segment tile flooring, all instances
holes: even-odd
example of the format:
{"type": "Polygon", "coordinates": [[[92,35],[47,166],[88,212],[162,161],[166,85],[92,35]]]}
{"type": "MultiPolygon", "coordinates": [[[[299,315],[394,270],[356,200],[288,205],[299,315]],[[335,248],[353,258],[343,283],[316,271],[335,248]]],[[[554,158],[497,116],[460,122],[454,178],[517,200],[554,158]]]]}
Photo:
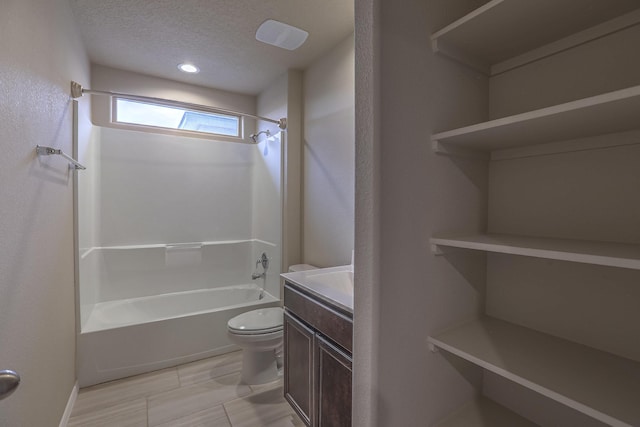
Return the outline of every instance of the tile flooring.
{"type": "Polygon", "coordinates": [[[97,427],[283,427],[300,427],[305,426],[283,398],[282,379],[272,383],[256,386],[248,386],[240,383],[241,351],[154,372],[81,389],[76,400],[68,426],[97,427]]]}

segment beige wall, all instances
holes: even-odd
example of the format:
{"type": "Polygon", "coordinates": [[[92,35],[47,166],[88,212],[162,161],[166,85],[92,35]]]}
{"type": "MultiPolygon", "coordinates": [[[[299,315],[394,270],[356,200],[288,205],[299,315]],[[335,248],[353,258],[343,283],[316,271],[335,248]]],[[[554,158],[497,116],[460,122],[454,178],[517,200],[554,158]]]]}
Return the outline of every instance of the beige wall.
{"type": "Polygon", "coordinates": [[[354,118],[355,114],[354,71],[354,39],[352,35],[305,70],[303,78],[304,140],[303,169],[303,262],[322,267],[350,264],[354,243],[354,214],[355,136],[354,118]]]}
{"type": "MultiPolygon", "coordinates": [[[[0,402],[0,426],[54,426],[59,424],[75,382],[75,315],[74,292],[73,190],[73,172],[69,171],[67,162],[58,156],[38,159],[35,154],[36,144],[52,146],[72,153],[72,103],[69,96],[70,79],[89,85],[89,64],[77,34],[70,9],[65,0],[3,0],[0,21],[0,133],[2,155],[0,159],[0,358],[0,369],[14,369],[22,375],[22,383],[14,394],[0,402]]],[[[86,104],[81,104],[81,120],[86,124],[87,117],[86,104]]],[[[85,145],[86,129],[84,124],[81,129],[81,145],[85,145]]]]}
{"type": "Polygon", "coordinates": [[[576,413],[562,414],[558,404],[532,394],[444,352],[430,353],[425,340],[431,334],[484,313],[593,347],[638,360],[638,315],[632,304],[638,300],[636,271],[503,255],[456,251],[436,258],[429,249],[429,235],[451,231],[482,231],[633,243],[638,243],[638,197],[631,183],[638,182],[637,159],[640,151],[627,143],[638,138],[638,132],[597,137],[582,142],[600,143],[597,151],[546,152],[536,156],[522,154],[489,162],[433,154],[428,137],[435,132],[638,84],[638,61],[632,51],[640,36],[636,26],[603,38],[488,79],[433,53],[428,44],[430,34],[486,1],[479,0],[420,0],[401,2],[390,0],[356,0],[356,228],[354,372],[354,426],[432,425],[481,392],[525,414],[540,425],[594,425],[593,420],[576,422],[576,413]]]}
{"type": "MultiPolygon", "coordinates": [[[[640,170],[638,166],[640,132],[635,131],[594,136],[563,142],[564,146],[582,147],[576,150],[556,151],[558,143],[538,145],[539,154],[525,153],[517,149],[505,150],[489,165],[488,231],[495,233],[634,244],[640,243],[640,201],[635,183],[640,182],[640,170]]],[[[488,257],[487,314],[502,319],[640,362],[640,314],[635,303],[640,299],[640,271],[536,259],[492,255],[488,257]]],[[[633,26],[491,78],[491,102],[492,116],[512,114],[635,86],[640,83],[640,63],[637,59],[637,47],[640,42],[640,28],[633,26]]]]}
{"type": "MultiPolygon", "coordinates": [[[[282,178],[282,259],[281,264],[282,271],[286,271],[290,265],[301,263],[301,161],[302,117],[302,72],[298,70],[290,70],[277,79],[257,97],[257,114],[264,117],[276,118],[287,117],[287,129],[282,139],[284,150],[282,161],[282,167],[284,171],[282,178]]],[[[260,121],[258,130],[269,130],[273,133],[279,130],[276,125],[260,121]]]]}
{"type": "Polygon", "coordinates": [[[355,73],[359,78],[355,85],[355,189],[354,250],[355,254],[354,277],[354,302],[353,401],[353,426],[360,427],[378,426],[377,403],[379,386],[378,365],[380,289],[379,265],[380,255],[380,198],[378,192],[380,184],[380,85],[380,62],[378,53],[380,29],[380,0],[355,0],[355,73]]]}
{"type": "MultiPolygon", "coordinates": [[[[354,426],[390,426],[431,425],[472,396],[481,380],[481,371],[462,364],[454,368],[442,356],[429,351],[426,340],[429,334],[479,309],[481,292],[472,288],[447,260],[432,256],[428,239],[432,232],[463,227],[472,230],[485,226],[481,212],[486,210],[486,169],[463,159],[459,163],[435,156],[428,143],[430,134],[438,127],[452,125],[446,111],[460,111],[459,121],[481,121],[488,103],[486,82],[470,72],[456,72],[454,66],[433,56],[428,44],[430,34],[479,2],[424,1],[356,0],[356,166],[355,267],[354,426]],[[453,90],[459,87],[473,95],[465,97],[453,90]],[[448,309],[452,300],[461,302],[455,309],[448,309]],[[446,88],[433,83],[446,80],[446,88]]],[[[473,268],[483,268],[483,262],[474,262],[473,268]]]]}

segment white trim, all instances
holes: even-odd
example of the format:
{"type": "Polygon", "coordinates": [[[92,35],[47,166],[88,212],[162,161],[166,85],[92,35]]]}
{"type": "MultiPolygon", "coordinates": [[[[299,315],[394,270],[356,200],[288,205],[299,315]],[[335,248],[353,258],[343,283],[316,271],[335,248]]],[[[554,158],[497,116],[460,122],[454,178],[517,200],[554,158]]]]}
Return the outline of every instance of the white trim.
{"type": "Polygon", "coordinates": [[[93,247],[86,251],[82,256],[84,258],[90,253],[97,250],[132,249],[142,249],[165,248],[169,246],[180,245],[192,245],[209,246],[222,245],[253,242],[260,243],[270,246],[276,247],[275,243],[270,242],[254,238],[239,240],[204,241],[202,242],[181,242],[153,244],[134,245],[102,246],[93,247]]]}
{"type": "Polygon", "coordinates": [[[599,241],[592,241],[568,239],[557,239],[501,234],[473,234],[471,235],[445,235],[432,237],[430,241],[431,245],[474,250],[555,260],[631,269],[640,270],[640,245],[599,241]]]}
{"type": "Polygon", "coordinates": [[[75,402],[77,398],[79,387],[77,380],[72,389],[64,412],[60,422],[59,427],[67,427],[75,402]]]}
{"type": "MultiPolygon", "coordinates": [[[[432,140],[431,142],[434,153],[456,157],[461,157],[482,160],[490,160],[490,155],[485,151],[477,149],[469,148],[448,143],[437,140],[432,140]]],[[[493,155],[493,152],[490,153],[493,155]]]]}
{"type": "Polygon", "coordinates": [[[492,161],[498,161],[519,158],[541,156],[581,151],[609,149],[640,144],[640,131],[633,131],[617,133],[617,138],[611,139],[612,134],[600,135],[592,137],[528,146],[492,150],[490,155],[492,161]]]}

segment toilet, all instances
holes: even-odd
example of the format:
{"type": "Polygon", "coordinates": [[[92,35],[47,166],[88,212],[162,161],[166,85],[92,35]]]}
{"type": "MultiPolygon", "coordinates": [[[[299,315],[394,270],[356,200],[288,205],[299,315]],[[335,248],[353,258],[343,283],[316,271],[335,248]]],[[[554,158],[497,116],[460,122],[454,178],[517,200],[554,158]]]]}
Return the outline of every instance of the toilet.
{"type": "MultiPolygon", "coordinates": [[[[279,306],[269,308],[263,308],[246,312],[234,317],[228,321],[228,336],[231,341],[242,349],[243,355],[241,379],[244,384],[254,385],[268,383],[278,378],[281,365],[278,361],[278,357],[281,352],[283,343],[283,309],[279,306]]],[[[317,268],[307,264],[300,264],[289,267],[289,272],[308,270],[317,268]]]]}

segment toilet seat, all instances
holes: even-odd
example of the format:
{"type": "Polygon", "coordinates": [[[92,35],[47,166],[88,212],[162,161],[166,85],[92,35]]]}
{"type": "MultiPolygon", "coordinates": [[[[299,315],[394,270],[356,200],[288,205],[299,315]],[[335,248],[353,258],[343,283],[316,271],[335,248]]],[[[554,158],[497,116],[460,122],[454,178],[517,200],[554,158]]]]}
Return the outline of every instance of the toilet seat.
{"type": "Polygon", "coordinates": [[[229,332],[238,335],[258,335],[269,334],[282,331],[283,327],[283,309],[278,307],[253,310],[236,316],[228,321],[228,328],[229,332]]]}

